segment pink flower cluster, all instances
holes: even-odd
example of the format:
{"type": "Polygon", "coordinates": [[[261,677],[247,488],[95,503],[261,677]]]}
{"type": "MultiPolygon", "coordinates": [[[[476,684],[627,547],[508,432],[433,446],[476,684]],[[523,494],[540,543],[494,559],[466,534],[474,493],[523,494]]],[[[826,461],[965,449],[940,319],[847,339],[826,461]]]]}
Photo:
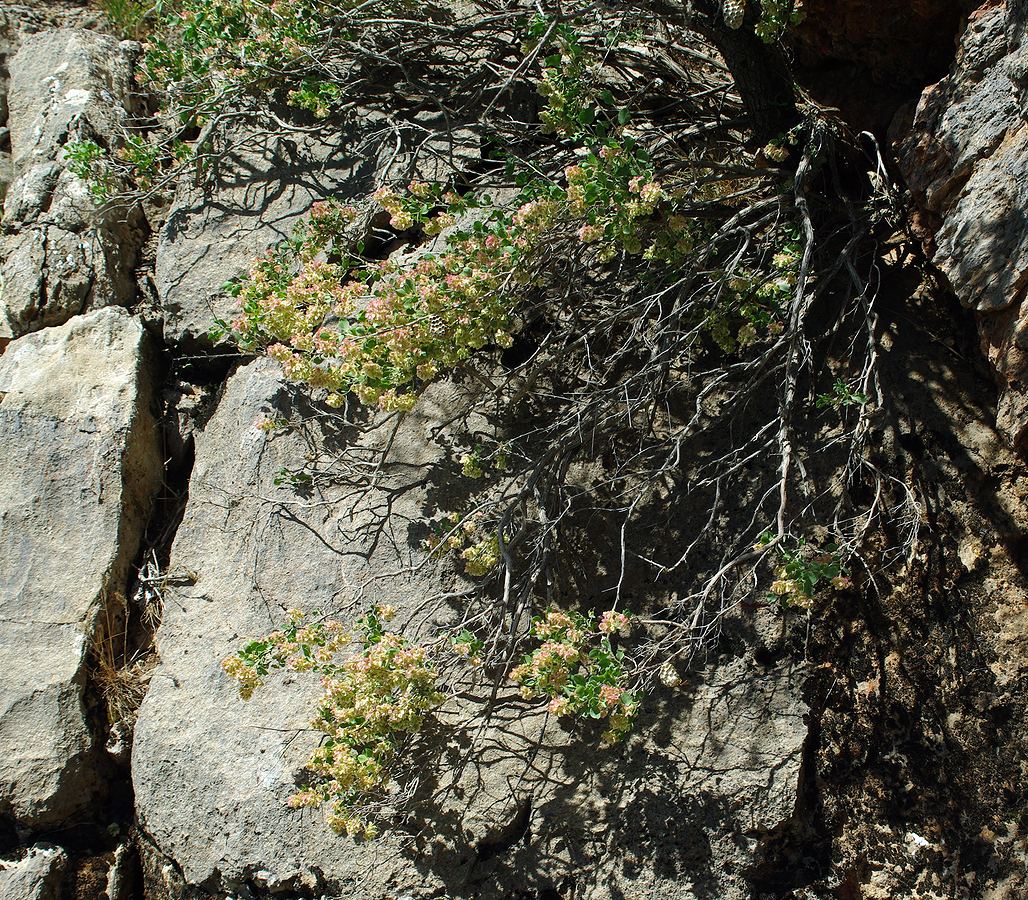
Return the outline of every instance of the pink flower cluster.
{"type": "Polygon", "coordinates": [[[548,710],[558,716],[579,716],[608,719],[608,728],[602,737],[605,742],[615,742],[629,730],[638,708],[638,699],[626,689],[620,659],[610,643],[611,634],[628,635],[631,619],[623,613],[608,611],[595,621],[578,613],[551,608],[533,622],[532,637],[542,642],[537,648],[524,656],[522,663],[513,670],[511,677],[521,688],[522,695],[527,699],[539,697],[548,698],[548,710]]]}
{"type": "MultiPolygon", "coordinates": [[[[364,403],[374,403],[387,410],[410,409],[418,385],[455,366],[486,345],[510,346],[519,260],[532,245],[531,235],[539,233],[555,214],[554,205],[528,204],[519,211],[521,227],[500,220],[487,231],[449,239],[445,252],[402,269],[389,262],[351,266],[325,260],[339,257],[333,250],[340,224],[352,221],[354,210],[331,202],[317,206],[292,258],[279,249],[257,260],[242,291],[243,315],[234,322],[240,343],[266,346],[266,353],[281,364],[287,377],[328,391],[330,404],[338,405],[350,390],[364,403]]],[[[394,216],[408,216],[405,197],[386,187],[374,196],[394,216]]],[[[453,214],[441,213],[431,220],[447,226],[453,214]]],[[[427,189],[421,182],[411,185],[420,201],[427,189]]]]}
{"type": "MultiPolygon", "coordinates": [[[[601,263],[619,250],[636,254],[650,241],[651,258],[665,257],[686,242],[680,215],[662,222],[650,221],[665,192],[634,154],[620,147],[606,147],[564,170],[568,185],[563,197],[553,194],[524,200],[510,217],[496,210],[469,231],[445,234],[442,252],[402,266],[390,261],[358,263],[349,256],[348,228],[359,217],[355,207],[330,200],[314,205],[310,221],[291,243],[257,260],[241,292],[242,314],[232,323],[238,340],[245,346],[261,347],[282,365],[286,377],[326,391],[329,405],[340,406],[348,393],[388,411],[411,409],[421,386],[487,346],[510,347],[521,286],[536,278],[538,250],[556,229],[576,230],[580,242],[594,246],[601,263]]],[[[412,181],[405,191],[383,186],[372,197],[390,216],[393,228],[403,231],[418,225],[434,235],[449,229],[478,202],[422,181],[412,181]]]]}

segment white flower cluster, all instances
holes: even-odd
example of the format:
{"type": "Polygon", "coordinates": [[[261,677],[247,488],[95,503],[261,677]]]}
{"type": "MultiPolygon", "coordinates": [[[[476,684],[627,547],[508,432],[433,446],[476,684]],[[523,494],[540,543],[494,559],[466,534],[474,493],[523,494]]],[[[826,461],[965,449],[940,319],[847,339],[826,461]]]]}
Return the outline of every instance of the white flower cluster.
{"type": "Polygon", "coordinates": [[[740,28],[744,21],[746,10],[746,0],[723,0],[722,7],[722,11],[725,22],[730,29],[736,29],[740,28]]]}

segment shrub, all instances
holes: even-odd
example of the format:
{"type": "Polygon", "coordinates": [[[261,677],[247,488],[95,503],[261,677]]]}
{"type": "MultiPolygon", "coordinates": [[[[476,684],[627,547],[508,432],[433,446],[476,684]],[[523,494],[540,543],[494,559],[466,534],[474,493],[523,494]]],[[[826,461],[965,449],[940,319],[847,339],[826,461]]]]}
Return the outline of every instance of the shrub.
{"type": "Polygon", "coordinates": [[[375,606],[358,624],[357,651],[340,659],[340,652],[350,645],[350,631],[337,621],[304,624],[302,612],[293,610],[286,628],[251,643],[222,663],[227,674],[239,682],[241,696],[247,700],[271,669],[320,673],[323,692],[312,726],[325,737],[312,753],[307,765],[312,782],[290,798],[291,807],[325,807],[325,820],[335,831],[357,837],[372,838],[378,833],[371,812],[384,804],[393,788],[397,760],[443,698],[437,687],[437,672],[427,649],[385,628],[394,611],[388,606],[375,606]]]}
{"type": "Polygon", "coordinates": [[[552,608],[533,620],[531,636],[542,644],[524,657],[521,664],[512,671],[512,679],[521,686],[523,698],[549,697],[548,711],[559,716],[575,716],[608,720],[608,727],[601,738],[606,743],[616,742],[630,729],[639,705],[638,696],[627,688],[627,676],[623,666],[624,653],[613,648],[612,641],[616,635],[627,636],[631,626],[631,616],[615,611],[605,612],[598,620],[575,613],[552,608]]]}
{"type": "MultiPolygon", "coordinates": [[[[426,386],[443,378],[475,384],[474,397],[453,416],[488,423],[455,441],[454,468],[461,482],[458,509],[433,509],[434,529],[414,567],[451,556],[467,578],[459,591],[461,626],[453,633],[423,635],[418,643],[386,627],[388,609],[378,607],[356,626],[294,617],[283,630],[248,645],[224,663],[245,697],[275,668],[318,673],[325,688],[313,726],[324,736],[293,804],[324,807],[332,828],[367,838],[407,794],[406,757],[451,685],[450,668],[468,662],[488,679],[513,678],[528,702],[543,700],[557,716],[602,720],[607,744],[628,733],[648,692],[677,688],[689,667],[702,662],[743,600],[809,609],[822,590],[846,587],[845,570],[873,522],[886,513],[883,482],[869,457],[869,409],[875,389],[874,290],[861,272],[860,244],[890,198],[867,194],[832,205],[817,198],[839,188],[832,147],[842,137],[817,110],[771,134],[746,132],[754,116],[700,31],[725,33],[719,16],[773,44],[800,5],[767,0],[749,17],[747,3],[694,3],[680,22],[590,5],[529,10],[514,1],[471,10],[460,24],[429,4],[182,0],[158,5],[158,26],[147,50],[145,82],[168,98],[148,141],[125,139],[117,153],[85,145],[69,151],[77,175],[91,177],[101,200],[132,182],[137,193],[159,191],[187,172],[202,181],[230,114],[257,117],[269,102],[298,127],[341,126],[356,109],[377,104],[402,119],[424,100],[472,131],[481,159],[431,180],[415,152],[401,176],[353,202],[323,197],[289,239],[254,262],[248,276],[228,288],[239,300],[238,315],[218,326],[246,351],[267,356],[353,427],[408,415],[426,386]],[[601,561],[595,534],[617,534],[616,548],[601,561]],[[595,580],[596,595],[561,589],[574,578],[595,580]],[[600,590],[620,612],[587,613],[600,590]],[[807,482],[811,461],[830,474],[816,491],[807,482]],[[834,522],[830,538],[811,540],[822,521],[834,522]],[[409,251],[397,257],[375,258],[390,243],[409,251]],[[558,608],[551,597],[584,597],[558,608]]],[[[377,490],[390,459],[388,446],[364,474],[351,474],[359,490],[377,490]]],[[[300,462],[280,468],[275,484],[309,488],[317,479],[300,462]]],[[[917,520],[909,494],[888,509],[917,520]]],[[[273,435],[286,426],[271,418],[258,426],[273,435]]],[[[425,609],[441,612],[444,601],[426,598],[425,609]]]]}

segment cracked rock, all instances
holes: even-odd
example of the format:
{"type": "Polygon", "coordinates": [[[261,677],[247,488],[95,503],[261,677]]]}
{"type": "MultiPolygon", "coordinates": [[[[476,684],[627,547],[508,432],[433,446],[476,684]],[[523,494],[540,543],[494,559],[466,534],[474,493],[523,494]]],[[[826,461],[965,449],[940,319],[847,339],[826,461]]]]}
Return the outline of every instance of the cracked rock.
{"type": "Polygon", "coordinates": [[[132,72],[136,45],[82,29],[60,29],[27,36],[9,62],[10,82],[8,95],[10,146],[0,257],[4,262],[0,271],[0,338],[9,338],[66,321],[72,316],[98,307],[129,304],[135,297],[134,266],[141,237],[139,212],[120,213],[97,210],[85,184],[65,167],[65,151],[70,143],[89,139],[108,147],[132,116],[132,72]]]}
{"type": "Polygon", "coordinates": [[[1011,445],[1023,448],[1028,436],[1028,305],[1024,302],[1028,281],[1028,239],[1024,211],[1028,201],[1028,119],[1025,101],[1028,66],[1028,39],[1025,35],[1027,16],[1021,3],[987,4],[971,15],[950,74],[921,95],[908,133],[898,143],[900,167],[931,232],[927,250],[963,305],[975,311],[983,348],[1001,385],[996,424],[1011,445]]]}
{"type": "Polygon", "coordinates": [[[86,689],[90,637],[105,605],[125,581],[162,469],[151,408],[151,389],[144,330],[138,320],[120,309],[104,309],[10,343],[0,362],[0,512],[0,812],[29,828],[57,825],[85,812],[102,790],[96,770],[96,750],[86,689]]]}
{"type": "Polygon", "coordinates": [[[401,575],[415,552],[405,523],[420,517],[428,492],[444,504],[446,453],[432,431],[453,417],[460,389],[453,384],[434,384],[400,426],[391,445],[402,465],[382,488],[356,494],[343,484],[319,486],[318,501],[307,504],[276,473],[307,455],[339,452],[339,435],[317,427],[270,436],[254,424],[264,416],[285,416],[303,401],[280,381],[275,364],[262,359],[233,374],[212,417],[195,436],[196,454],[187,507],[172,550],[171,568],[196,574],[187,584],[170,585],[157,641],[161,660],[137,718],[132,765],[138,824],[152,843],[151,872],[173,863],[167,896],[184,899],[245,890],[322,892],[357,899],[404,895],[501,897],[503,884],[541,893],[563,878],[578,878],[575,896],[588,900],[615,896],[748,898],[743,871],[752,853],[738,835],[761,836],[794,814],[805,727],[801,674],[792,663],[762,668],[745,655],[727,657],[681,690],[648,706],[634,738],[614,749],[600,749],[597,736],[565,729],[537,707],[520,707],[502,687],[503,703],[490,715],[480,700],[454,696],[438,713],[449,745],[430,750],[414,819],[374,842],[356,843],[329,830],[318,811],[290,809],[285,803],[318,736],[309,726],[318,684],[277,676],[243,703],[219,663],[243,643],[276,627],[291,605],[348,615],[370,597],[395,603],[400,621],[442,586],[434,574],[401,575]],[[410,849],[410,831],[419,834],[419,850],[410,849]],[[630,851],[638,861],[634,868],[621,864],[630,851]],[[378,539],[373,527],[388,508],[378,539]]]}
{"type": "Polygon", "coordinates": [[[62,883],[68,861],[67,854],[60,848],[50,844],[37,844],[28,848],[20,857],[9,859],[0,859],[0,895],[6,900],[62,900],[62,883]]]}

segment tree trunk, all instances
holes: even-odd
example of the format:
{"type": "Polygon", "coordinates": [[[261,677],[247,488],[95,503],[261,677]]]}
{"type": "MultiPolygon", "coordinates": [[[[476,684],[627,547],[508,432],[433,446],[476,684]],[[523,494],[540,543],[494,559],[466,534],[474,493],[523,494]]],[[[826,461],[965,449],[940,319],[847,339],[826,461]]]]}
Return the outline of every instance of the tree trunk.
{"type": "Polygon", "coordinates": [[[799,121],[793,79],[783,54],[778,46],[767,44],[757,37],[753,27],[757,19],[751,0],[744,24],[738,29],[728,28],[719,12],[700,21],[698,16],[694,26],[719,50],[732,76],[750,119],[754,140],[762,144],[787,131],[799,121]]]}
{"type": "Polygon", "coordinates": [[[732,30],[726,25],[719,0],[693,0],[682,6],[679,2],[659,0],[654,5],[658,14],[680,19],[685,13],[687,24],[708,40],[721,54],[732,76],[751,123],[754,141],[763,144],[788,130],[799,121],[793,80],[789,67],[779,46],[765,43],[754,32],[759,16],[756,0],[749,0],[745,19],[741,27],[732,30]]]}

